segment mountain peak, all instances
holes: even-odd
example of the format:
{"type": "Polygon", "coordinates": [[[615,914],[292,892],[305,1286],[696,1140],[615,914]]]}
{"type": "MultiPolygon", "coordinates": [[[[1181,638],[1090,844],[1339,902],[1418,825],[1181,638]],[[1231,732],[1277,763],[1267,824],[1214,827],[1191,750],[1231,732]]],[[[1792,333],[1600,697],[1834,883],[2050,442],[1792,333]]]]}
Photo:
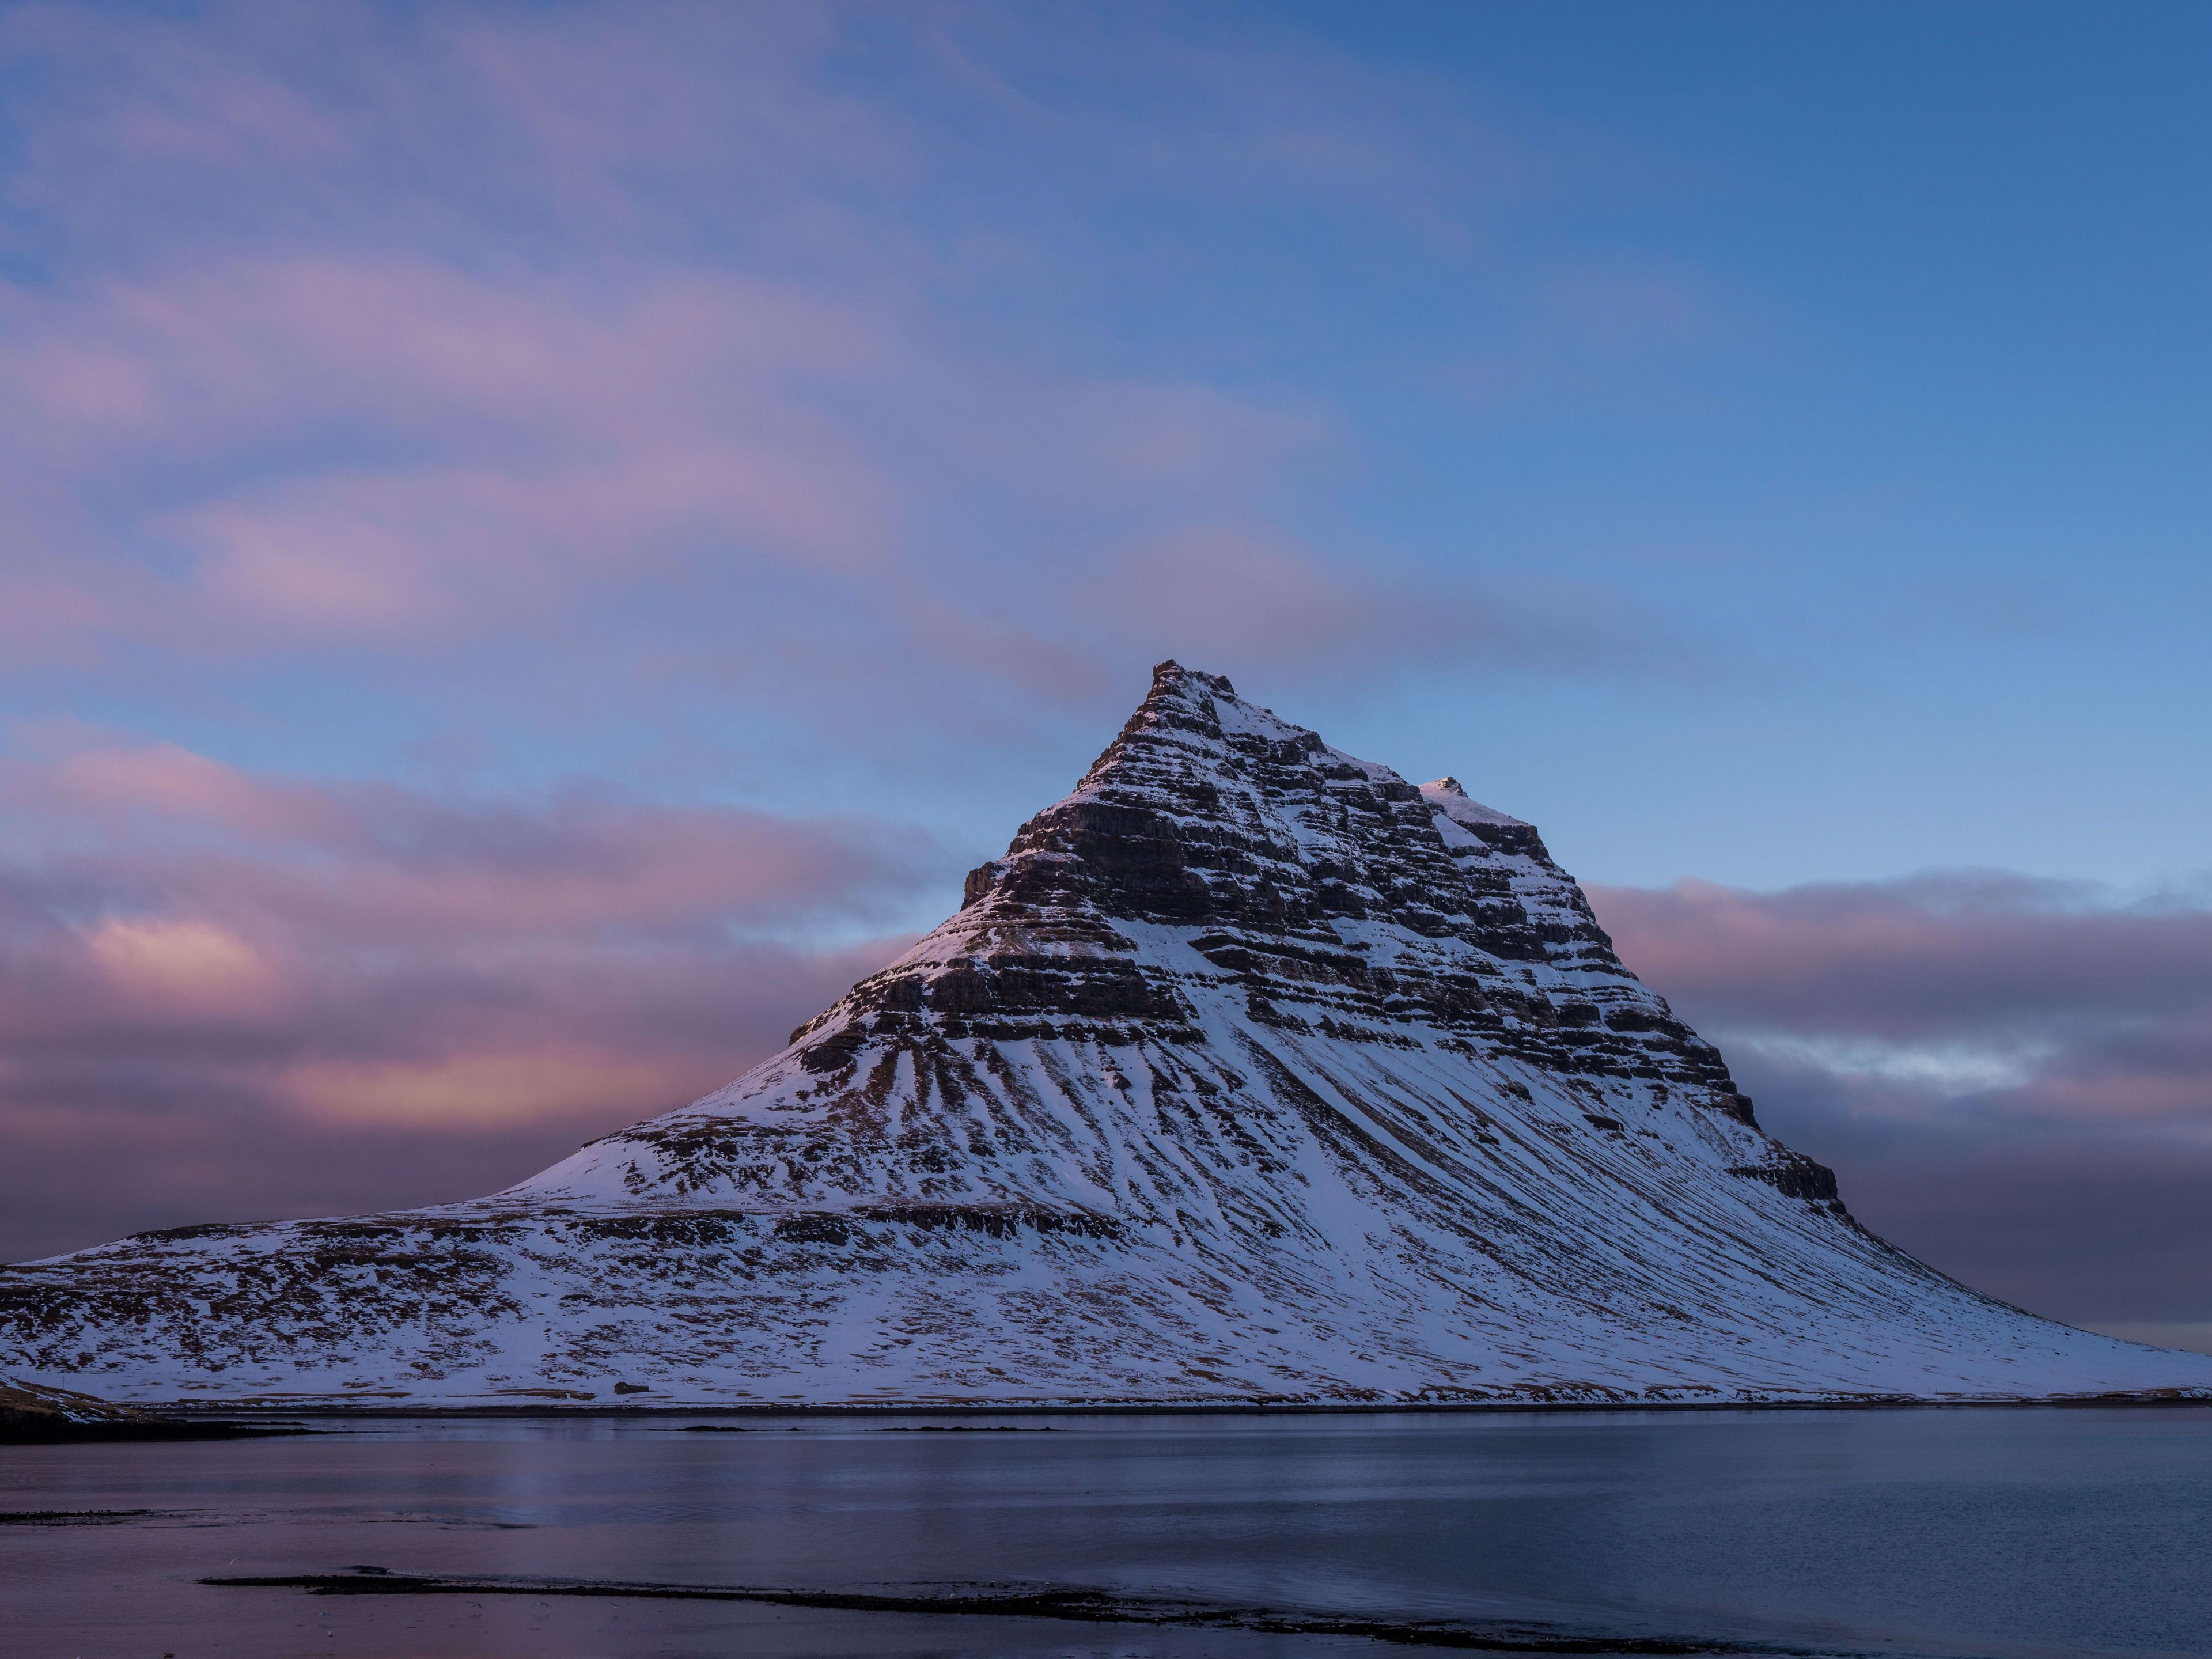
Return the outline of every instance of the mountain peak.
{"type": "Polygon", "coordinates": [[[517,1187],[475,1202],[374,1218],[177,1229],[0,1273],[0,1371],[143,1400],[398,1397],[453,1405],[639,1390],[653,1404],[1190,1401],[1692,1401],[2035,1397],[2152,1389],[2212,1395],[2212,1359],[2147,1350],[2054,1325],[1973,1293],[1863,1231],[1843,1206],[1832,1173],[1763,1133],[1721,1057],[1626,969],[1533,827],[1474,802],[1451,776],[1419,787],[1237,696],[1227,680],[1166,661],[1131,720],[1076,786],[969,876],[962,909],[724,1090],[597,1142],[517,1187]]]}
{"type": "Polygon", "coordinates": [[[1155,665],[1152,671],[1155,694],[1164,686],[1177,686],[1194,684],[1214,693],[1231,697],[1236,696],[1233,687],[1227,677],[1184,666],[1170,658],[1155,665]]]}

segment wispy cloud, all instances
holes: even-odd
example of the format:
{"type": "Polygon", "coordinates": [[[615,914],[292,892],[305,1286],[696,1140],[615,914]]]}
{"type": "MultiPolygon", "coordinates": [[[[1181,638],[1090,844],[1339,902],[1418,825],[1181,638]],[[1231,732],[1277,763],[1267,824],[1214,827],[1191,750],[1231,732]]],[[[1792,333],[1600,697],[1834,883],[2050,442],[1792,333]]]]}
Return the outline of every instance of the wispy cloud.
{"type": "MultiPolygon", "coordinates": [[[[30,5],[0,23],[18,138],[0,182],[35,230],[0,289],[0,477],[13,508],[0,548],[0,628],[14,675],[246,673],[339,652],[373,696],[398,657],[415,672],[495,653],[511,679],[540,678],[548,641],[643,701],[641,660],[745,689],[762,664],[817,661],[861,638],[816,711],[920,677],[1089,702],[1112,665],[1142,665],[1163,648],[1261,666],[1267,617],[1303,641],[1357,594],[1364,619],[1331,643],[1336,673],[1401,674],[1406,635],[1430,636],[1417,656],[1539,671],[1635,672],[1664,653],[1578,649],[1580,604],[1466,562],[1443,574],[1293,527],[1319,485],[1363,464],[1336,409],[1225,355],[1218,374],[1126,361],[1095,319],[1124,305],[1158,308],[1170,268],[1215,243],[1190,233],[1224,214],[1334,215],[1300,233],[1357,247],[1375,228],[1473,246],[1505,216],[1587,189],[1625,164],[1560,130],[1534,143],[1487,120],[1449,82],[1369,68],[1288,28],[1232,40],[1181,15],[1041,23],[1014,9],[651,5],[624,11],[214,5],[182,12],[30,5]]],[[[1672,302],[1615,299],[1623,330],[1679,329],[1672,302]]],[[[1316,654],[1302,645],[1267,664],[1294,674],[1316,654]]]]}

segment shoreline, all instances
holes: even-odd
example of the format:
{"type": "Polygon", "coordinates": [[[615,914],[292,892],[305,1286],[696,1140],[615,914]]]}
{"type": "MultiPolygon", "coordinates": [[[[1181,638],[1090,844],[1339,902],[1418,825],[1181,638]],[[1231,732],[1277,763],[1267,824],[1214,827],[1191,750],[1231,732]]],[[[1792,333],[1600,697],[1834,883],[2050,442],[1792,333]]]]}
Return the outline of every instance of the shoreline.
{"type": "Polygon", "coordinates": [[[709,1418],[781,1419],[1022,1416],[1361,1416],[1411,1414],[1673,1413],[1734,1412],[2080,1409],[2212,1407],[2212,1395],[2126,1395],[2025,1398],[1932,1399],[1905,1396],[1852,1399],[1712,1401],[1480,1401],[1407,1402],[1329,1401],[1113,1402],[798,1402],[752,1405],[619,1404],[351,1405],[307,1399],[231,1403],[171,1402],[138,1407],[177,1418],[179,1427],[217,1419],[606,1419],[629,1420],[709,1418]]]}

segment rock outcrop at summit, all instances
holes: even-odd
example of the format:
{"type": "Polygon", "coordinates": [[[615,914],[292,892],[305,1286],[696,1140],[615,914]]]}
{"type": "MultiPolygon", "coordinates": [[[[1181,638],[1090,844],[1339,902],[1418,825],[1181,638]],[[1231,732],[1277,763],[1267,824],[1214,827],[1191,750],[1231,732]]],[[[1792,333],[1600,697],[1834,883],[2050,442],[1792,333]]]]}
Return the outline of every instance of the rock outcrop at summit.
{"type": "Polygon", "coordinates": [[[2212,1358],[2148,1349],[2061,1327],[1977,1294],[1865,1232],[1847,1212],[1830,1171],[1765,1136],[1720,1057],[1629,971],[1533,827],[1475,803],[1450,777],[1417,787],[1239,698],[1226,680],[1164,663],[1139,711],[1079,785],[969,877],[960,911],[793,1036],[784,1051],[702,1102],[605,1139],[521,1185],[473,1203],[351,1219],[173,1230],[0,1272],[0,1365],[30,1377],[137,1400],[883,1404],[911,1402],[1719,1401],[2212,1394],[2212,1358]]]}

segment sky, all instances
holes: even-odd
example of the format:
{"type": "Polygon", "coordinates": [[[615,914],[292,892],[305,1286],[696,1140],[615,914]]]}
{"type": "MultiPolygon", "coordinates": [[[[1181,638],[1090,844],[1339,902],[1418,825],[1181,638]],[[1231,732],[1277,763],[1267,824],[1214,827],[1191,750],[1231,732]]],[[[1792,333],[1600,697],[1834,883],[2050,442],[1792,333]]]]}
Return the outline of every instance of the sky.
{"type": "Polygon", "coordinates": [[[2212,361],[2212,15],[2196,6],[1270,3],[44,4],[0,9],[0,1259],[25,1259],[155,1226],[436,1202],[483,1192],[732,1076],[957,904],[960,877],[1079,777],[1170,655],[1417,781],[1443,774],[1542,829],[1638,972],[1725,1050],[1771,1130],[1829,1164],[1868,1224],[1974,1285],[2076,1324],[2212,1347],[2212,772],[2205,756],[2212,361]]]}

